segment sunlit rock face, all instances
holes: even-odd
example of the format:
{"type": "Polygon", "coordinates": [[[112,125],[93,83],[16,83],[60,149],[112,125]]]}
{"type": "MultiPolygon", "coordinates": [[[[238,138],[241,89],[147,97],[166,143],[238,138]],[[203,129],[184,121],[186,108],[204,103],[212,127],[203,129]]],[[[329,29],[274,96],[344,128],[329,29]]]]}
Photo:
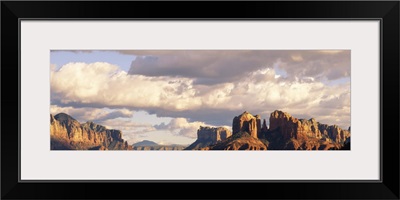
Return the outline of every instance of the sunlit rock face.
{"type": "Polygon", "coordinates": [[[272,112],[270,116],[270,126],[269,130],[272,131],[279,130],[279,131],[282,135],[284,139],[296,138],[297,139],[301,138],[305,135],[301,125],[301,121],[300,121],[296,118],[293,117],[288,113],[276,110],[277,111],[272,112]]]}
{"type": "Polygon", "coordinates": [[[270,148],[276,149],[299,150],[324,150],[341,149],[343,146],[346,139],[350,137],[350,130],[343,130],[336,125],[331,125],[321,124],[313,118],[308,120],[304,119],[298,119],[292,116],[288,113],[277,110],[270,114],[270,127],[266,133],[265,131],[265,136],[270,143],[270,148]]]}
{"type": "Polygon", "coordinates": [[[228,137],[232,135],[231,131],[226,128],[222,127],[216,127],[218,128],[210,127],[204,127],[200,126],[197,133],[198,137],[198,139],[203,140],[210,140],[215,143],[219,141],[227,139],[228,137]]]}
{"type": "Polygon", "coordinates": [[[199,150],[202,148],[212,145],[216,144],[217,142],[225,140],[232,135],[231,131],[226,128],[222,127],[206,127],[200,126],[200,127],[197,132],[197,136],[198,136],[197,140],[192,144],[187,147],[186,150],[199,150]]]}
{"type": "Polygon", "coordinates": [[[75,119],[68,115],[64,113],[60,113],[54,116],[50,114],[50,127],[51,145],[51,149],[56,150],[72,149],[79,150],[84,150],[88,149],[93,150],[122,150],[131,149],[127,142],[122,139],[122,133],[120,130],[108,129],[106,127],[96,124],[92,122],[80,123],[75,119]]]}
{"type": "Polygon", "coordinates": [[[332,125],[320,124],[318,125],[320,132],[321,130],[322,135],[324,135],[330,138],[334,141],[339,143],[343,143],[347,140],[346,139],[350,137],[350,127],[348,130],[344,130],[337,126],[338,125],[332,125]]]}
{"type": "Polygon", "coordinates": [[[246,110],[245,112],[238,116],[234,117],[232,127],[233,131],[233,135],[234,134],[241,132],[241,131],[249,133],[252,137],[256,138],[260,135],[261,131],[261,120],[259,115],[254,116],[248,112],[246,110]]]}

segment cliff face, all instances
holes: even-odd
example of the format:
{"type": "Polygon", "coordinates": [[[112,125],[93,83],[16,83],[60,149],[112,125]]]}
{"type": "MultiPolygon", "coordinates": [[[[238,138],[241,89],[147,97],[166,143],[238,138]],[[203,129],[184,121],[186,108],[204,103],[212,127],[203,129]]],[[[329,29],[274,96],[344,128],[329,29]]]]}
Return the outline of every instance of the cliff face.
{"type": "Polygon", "coordinates": [[[308,120],[302,119],[300,119],[301,125],[301,130],[304,132],[302,133],[310,137],[318,138],[322,138],[321,131],[320,133],[319,127],[319,123],[313,118],[312,118],[308,120]]]}
{"type": "Polygon", "coordinates": [[[76,120],[70,116],[64,113],[61,113],[54,116],[50,114],[50,125],[51,147],[52,150],[65,150],[69,149],[80,150],[88,149],[93,150],[95,149],[100,150],[122,150],[131,149],[126,141],[123,140],[121,131],[112,129],[107,129],[106,127],[96,124],[92,122],[88,122],[81,124],[76,120]]]}
{"type": "Polygon", "coordinates": [[[234,134],[235,134],[242,131],[247,132],[253,137],[257,139],[261,132],[261,120],[259,115],[254,116],[249,113],[246,110],[245,112],[238,116],[234,117],[232,125],[233,133],[234,134]]]}
{"type": "Polygon", "coordinates": [[[214,128],[208,127],[202,127],[201,125],[197,132],[198,138],[198,139],[203,140],[210,140],[215,143],[219,141],[224,140],[233,134],[228,129],[221,127],[214,128]]]}
{"type": "Polygon", "coordinates": [[[350,137],[350,131],[346,130],[343,130],[336,125],[331,125],[321,124],[313,118],[308,120],[302,119],[298,119],[285,112],[279,111],[274,111],[270,116],[270,129],[262,134],[270,143],[270,148],[275,149],[302,150],[318,150],[341,149],[345,140],[350,137]]]}
{"type": "Polygon", "coordinates": [[[279,129],[285,139],[294,138],[299,139],[309,137],[318,138],[318,139],[324,136],[328,137],[336,142],[343,142],[350,136],[350,132],[347,130],[343,130],[336,125],[331,125],[321,124],[313,118],[308,120],[302,119],[298,119],[293,117],[289,114],[281,111],[274,111],[270,117],[270,131],[274,131],[279,129]]]}
{"type": "Polygon", "coordinates": [[[293,117],[289,114],[285,112],[279,111],[274,111],[270,116],[270,126],[269,131],[275,131],[275,130],[279,131],[284,139],[296,138],[300,138],[303,137],[303,131],[301,126],[301,122],[296,118],[293,117]]]}
{"type": "Polygon", "coordinates": [[[197,132],[198,139],[192,144],[185,149],[188,150],[193,150],[202,148],[211,145],[215,144],[220,141],[225,140],[232,135],[231,131],[223,127],[219,127],[215,128],[211,127],[203,127],[201,125],[197,132]]]}
{"type": "Polygon", "coordinates": [[[318,126],[324,136],[326,136],[330,138],[334,141],[339,143],[343,143],[347,140],[346,139],[350,137],[350,131],[348,130],[344,130],[340,128],[336,125],[331,125],[331,126],[324,124],[319,124],[318,126]]]}

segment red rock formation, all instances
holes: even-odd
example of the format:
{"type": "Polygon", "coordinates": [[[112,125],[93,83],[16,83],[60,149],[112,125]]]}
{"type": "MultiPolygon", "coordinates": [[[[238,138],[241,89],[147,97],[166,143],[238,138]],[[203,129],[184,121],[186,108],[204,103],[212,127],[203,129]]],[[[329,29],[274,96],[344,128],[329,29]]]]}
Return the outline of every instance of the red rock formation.
{"type": "Polygon", "coordinates": [[[344,130],[339,127],[336,125],[331,125],[331,126],[324,124],[318,124],[318,127],[322,134],[330,138],[334,141],[340,143],[342,143],[346,141],[346,139],[350,137],[350,131],[348,130],[344,130]]]}
{"type": "Polygon", "coordinates": [[[61,149],[65,148],[70,149],[85,149],[114,150],[131,149],[127,142],[122,139],[122,135],[121,131],[112,129],[108,129],[104,126],[98,125],[92,122],[88,122],[81,124],[76,120],[70,116],[64,113],[61,113],[54,116],[50,115],[50,134],[52,142],[51,149],[61,149]]]}
{"type": "Polygon", "coordinates": [[[238,132],[231,137],[218,143],[199,149],[202,150],[267,150],[267,145],[265,144],[260,140],[256,138],[251,136],[246,132],[238,132]]]}
{"type": "Polygon", "coordinates": [[[207,146],[216,144],[217,142],[225,140],[232,135],[231,131],[223,127],[215,127],[217,128],[211,127],[203,127],[201,125],[197,132],[198,137],[196,141],[184,149],[187,150],[197,150],[201,148],[207,147],[207,146]]]}
{"type": "Polygon", "coordinates": [[[274,111],[270,117],[270,128],[267,133],[267,138],[271,145],[271,149],[282,149],[305,150],[317,150],[340,149],[346,139],[351,136],[349,130],[342,130],[336,125],[329,126],[325,124],[319,124],[316,120],[312,118],[308,120],[296,118],[287,113],[280,111],[274,111]]]}
{"type": "Polygon", "coordinates": [[[258,136],[260,133],[261,125],[261,121],[259,116],[255,117],[246,111],[245,112],[238,116],[234,117],[233,122],[232,128],[233,130],[233,134],[243,131],[247,132],[252,136],[255,138],[258,138],[258,136]]]}
{"type": "Polygon", "coordinates": [[[306,137],[305,131],[304,131],[300,121],[296,118],[293,117],[289,114],[285,112],[275,110],[270,116],[270,128],[269,130],[273,131],[278,130],[282,135],[284,139],[288,139],[293,138],[300,139],[306,137]]]}
{"type": "Polygon", "coordinates": [[[280,111],[275,111],[271,113],[270,122],[270,130],[278,129],[279,128],[284,136],[285,139],[292,138],[300,139],[301,138],[311,137],[318,138],[322,138],[322,134],[326,134],[327,136],[327,132],[320,133],[319,124],[314,118],[308,119],[310,120],[300,119],[300,120],[291,116],[290,114],[280,111]]]}
{"type": "Polygon", "coordinates": [[[322,138],[322,134],[321,133],[319,130],[318,126],[318,122],[313,118],[312,118],[308,120],[302,119],[300,119],[302,128],[306,135],[312,137],[318,138],[322,138]]]}
{"type": "Polygon", "coordinates": [[[224,140],[230,136],[232,135],[231,131],[223,127],[216,127],[218,128],[210,127],[203,127],[201,125],[197,132],[198,138],[198,139],[203,140],[210,140],[214,143],[218,142],[219,141],[224,140]]]}

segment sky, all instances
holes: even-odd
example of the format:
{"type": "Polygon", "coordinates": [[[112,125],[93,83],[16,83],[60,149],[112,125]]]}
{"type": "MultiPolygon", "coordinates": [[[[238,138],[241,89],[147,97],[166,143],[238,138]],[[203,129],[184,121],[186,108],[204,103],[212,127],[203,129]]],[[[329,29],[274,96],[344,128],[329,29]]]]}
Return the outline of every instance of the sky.
{"type": "Polygon", "coordinates": [[[198,126],[226,127],[231,129],[232,119],[245,111],[259,115],[268,122],[270,113],[276,110],[282,110],[297,118],[314,118],[319,122],[331,125],[335,124],[346,130],[350,125],[350,85],[351,67],[350,50],[115,50],[79,51],[51,50],[50,55],[51,114],[67,113],[82,123],[91,121],[123,132],[123,137],[130,144],[144,140],[149,140],[162,144],[189,144],[196,141],[198,126]]]}

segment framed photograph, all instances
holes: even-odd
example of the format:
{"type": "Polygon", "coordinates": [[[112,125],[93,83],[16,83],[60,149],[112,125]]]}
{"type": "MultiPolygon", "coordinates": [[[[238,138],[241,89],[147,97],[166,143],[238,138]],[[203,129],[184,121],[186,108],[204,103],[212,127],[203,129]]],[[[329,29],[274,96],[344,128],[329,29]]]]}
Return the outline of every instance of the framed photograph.
{"type": "Polygon", "coordinates": [[[350,199],[354,198],[399,199],[399,1],[334,2],[330,1],[280,2],[265,1],[253,2],[146,2],[125,1],[119,2],[34,2],[3,1],[1,5],[2,17],[2,57],[1,199],[98,199],[187,198],[184,193],[174,192],[177,188],[194,195],[190,198],[215,198],[318,199],[350,199]],[[258,188],[266,192],[239,193],[221,192],[221,187],[227,184],[247,190],[258,188]],[[150,194],[145,191],[149,187],[168,191],[150,194]],[[135,187],[135,193],[128,192],[135,187]]]}

